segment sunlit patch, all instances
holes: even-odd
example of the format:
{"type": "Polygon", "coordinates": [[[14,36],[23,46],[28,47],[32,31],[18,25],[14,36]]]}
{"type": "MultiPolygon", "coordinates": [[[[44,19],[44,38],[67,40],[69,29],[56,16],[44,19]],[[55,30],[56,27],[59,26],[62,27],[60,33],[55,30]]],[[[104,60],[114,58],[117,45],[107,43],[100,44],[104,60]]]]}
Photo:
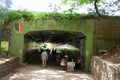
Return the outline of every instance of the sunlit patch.
{"type": "Polygon", "coordinates": [[[50,70],[38,70],[30,72],[32,73],[36,73],[49,74],[57,74],[57,72],[50,70]]]}
{"type": "Polygon", "coordinates": [[[58,50],[74,50],[79,51],[79,49],[69,44],[65,44],[61,45],[54,47],[58,50]]]}
{"type": "Polygon", "coordinates": [[[68,73],[64,74],[69,76],[70,75],[75,75],[72,73],[68,73]]]}
{"type": "Polygon", "coordinates": [[[65,73],[67,71],[57,71],[60,73],[65,73]]]}
{"type": "Polygon", "coordinates": [[[59,78],[63,77],[65,76],[59,75],[49,75],[52,77],[59,78]]]}
{"type": "Polygon", "coordinates": [[[79,78],[83,78],[84,80],[91,79],[87,74],[82,74],[78,75],[79,78]]]}
{"type": "Polygon", "coordinates": [[[22,77],[21,76],[25,75],[22,73],[18,73],[20,74],[14,74],[14,75],[10,77],[10,80],[18,79],[22,77]]]}
{"type": "Polygon", "coordinates": [[[40,46],[41,49],[52,49],[54,45],[51,43],[45,42],[47,43],[41,43],[40,46]]]}
{"type": "Polygon", "coordinates": [[[1,58],[0,60],[0,64],[3,63],[4,63],[8,61],[10,61],[10,59],[6,59],[2,58],[4,59],[1,58]]]}
{"type": "Polygon", "coordinates": [[[70,80],[78,80],[78,78],[70,78],[70,80]]]}
{"type": "Polygon", "coordinates": [[[47,80],[45,79],[40,79],[32,78],[34,79],[29,79],[32,80],[47,80]]]}

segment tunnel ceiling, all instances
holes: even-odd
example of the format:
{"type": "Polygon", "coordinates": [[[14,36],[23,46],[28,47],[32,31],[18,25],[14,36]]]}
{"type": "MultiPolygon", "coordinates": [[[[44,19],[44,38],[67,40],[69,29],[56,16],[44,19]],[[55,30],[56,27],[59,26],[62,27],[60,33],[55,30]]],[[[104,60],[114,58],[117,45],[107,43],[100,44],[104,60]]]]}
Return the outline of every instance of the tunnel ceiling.
{"type": "Polygon", "coordinates": [[[69,42],[75,40],[79,40],[83,38],[85,38],[85,37],[82,33],[78,32],[67,31],[55,30],[44,30],[40,31],[31,31],[27,33],[26,33],[24,37],[25,37],[25,41],[28,42],[26,41],[30,42],[29,41],[44,42],[49,42],[64,43],[69,42]]]}

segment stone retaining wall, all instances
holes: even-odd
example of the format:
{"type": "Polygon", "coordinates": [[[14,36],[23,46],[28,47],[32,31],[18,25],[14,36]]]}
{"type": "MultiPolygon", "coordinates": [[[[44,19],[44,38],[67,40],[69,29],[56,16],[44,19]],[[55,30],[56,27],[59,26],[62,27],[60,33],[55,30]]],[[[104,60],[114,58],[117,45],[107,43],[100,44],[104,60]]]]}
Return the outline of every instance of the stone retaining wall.
{"type": "Polygon", "coordinates": [[[5,58],[0,58],[0,78],[4,77],[6,75],[15,69],[19,66],[19,58],[17,57],[10,57],[12,58],[3,59],[5,58]]]}
{"type": "Polygon", "coordinates": [[[120,80],[120,64],[114,64],[100,58],[96,56],[93,56],[91,59],[91,72],[95,78],[95,80],[120,80]]]}

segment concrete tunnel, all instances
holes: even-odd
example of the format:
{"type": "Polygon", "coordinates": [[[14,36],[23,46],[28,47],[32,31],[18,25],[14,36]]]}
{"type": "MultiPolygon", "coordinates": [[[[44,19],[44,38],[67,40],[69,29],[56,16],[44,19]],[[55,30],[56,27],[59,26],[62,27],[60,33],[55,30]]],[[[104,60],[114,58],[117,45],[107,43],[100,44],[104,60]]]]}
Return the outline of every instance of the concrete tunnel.
{"type": "MultiPolygon", "coordinates": [[[[56,45],[69,44],[79,49],[78,51],[68,50],[67,51],[68,57],[69,55],[68,61],[72,60],[70,59],[75,59],[73,60],[77,59],[75,58],[79,56],[81,60],[81,69],[83,69],[84,71],[85,65],[85,37],[86,39],[85,35],[84,35],[80,32],[69,31],[59,30],[44,30],[40,31],[30,31],[24,35],[24,62],[28,63],[29,64],[41,64],[40,51],[39,49],[42,48],[37,44],[50,43],[56,45]],[[30,44],[32,41],[32,47],[30,44]]],[[[59,65],[56,60],[56,56],[53,55],[53,52],[49,57],[49,63],[52,64],[56,65],[57,66],[59,65]]],[[[62,50],[62,52],[66,52],[65,50],[62,50]]],[[[58,55],[57,53],[54,55],[58,55]]]]}

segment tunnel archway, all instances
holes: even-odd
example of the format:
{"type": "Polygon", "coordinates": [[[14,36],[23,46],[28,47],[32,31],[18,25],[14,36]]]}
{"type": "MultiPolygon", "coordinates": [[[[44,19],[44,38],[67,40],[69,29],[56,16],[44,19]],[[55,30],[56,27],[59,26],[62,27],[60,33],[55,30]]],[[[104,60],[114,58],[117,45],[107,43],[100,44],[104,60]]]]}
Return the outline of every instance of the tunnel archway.
{"type": "MultiPolygon", "coordinates": [[[[81,62],[81,69],[83,69],[84,71],[85,65],[85,37],[86,39],[85,35],[80,32],[69,31],[59,30],[44,30],[40,31],[30,31],[24,35],[24,62],[28,62],[32,61],[34,62],[38,61],[38,63],[40,63],[39,61],[40,59],[39,48],[37,44],[43,43],[48,42],[46,43],[51,43],[56,45],[57,44],[70,44],[79,49],[79,51],[77,51],[78,55],[76,56],[80,56],[81,62]],[[34,43],[34,46],[31,47],[34,49],[29,49],[28,51],[28,43],[29,43],[32,42],[34,43]],[[36,42],[36,46],[35,44],[36,42]]],[[[51,59],[49,59],[51,62],[56,60],[54,58],[53,56],[51,59]]],[[[68,50],[68,52],[74,53],[76,51],[72,52],[68,50]]],[[[72,54],[73,57],[74,56],[76,54],[72,54]]]]}

